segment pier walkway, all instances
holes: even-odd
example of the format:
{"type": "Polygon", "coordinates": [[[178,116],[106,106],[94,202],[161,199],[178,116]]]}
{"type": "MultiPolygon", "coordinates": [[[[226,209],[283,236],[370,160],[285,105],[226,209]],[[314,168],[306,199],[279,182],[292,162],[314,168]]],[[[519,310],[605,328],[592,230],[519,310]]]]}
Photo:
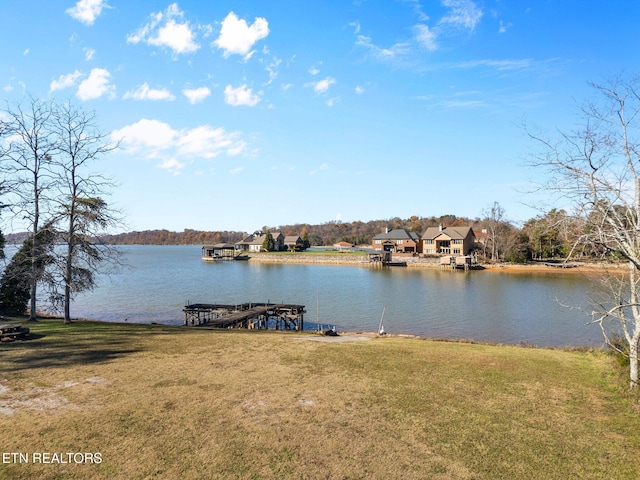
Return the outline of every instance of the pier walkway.
{"type": "Polygon", "coordinates": [[[231,328],[264,329],[274,328],[278,330],[304,330],[305,305],[261,303],[246,303],[234,305],[222,304],[207,304],[199,303],[185,306],[183,310],[185,314],[184,326],[206,326],[216,328],[231,328]]]}

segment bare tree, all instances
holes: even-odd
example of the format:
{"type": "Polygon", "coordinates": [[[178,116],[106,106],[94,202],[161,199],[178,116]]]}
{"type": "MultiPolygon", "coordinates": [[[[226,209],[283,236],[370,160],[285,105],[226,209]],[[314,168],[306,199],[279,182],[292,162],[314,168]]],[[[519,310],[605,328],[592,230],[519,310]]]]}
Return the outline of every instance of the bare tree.
{"type": "Polygon", "coordinates": [[[47,222],[48,191],[50,190],[52,176],[51,167],[51,156],[56,147],[54,135],[51,128],[52,114],[52,104],[32,98],[24,111],[20,105],[7,107],[6,118],[2,123],[2,130],[6,139],[0,146],[3,172],[5,176],[4,183],[7,191],[8,205],[13,215],[26,224],[33,238],[30,261],[31,267],[29,271],[30,297],[30,321],[36,321],[37,285],[43,274],[39,270],[39,258],[48,254],[38,242],[41,225],[47,222]]]}
{"type": "Polygon", "coordinates": [[[630,388],[638,388],[638,349],[640,337],[640,94],[640,79],[620,76],[606,80],[601,84],[591,84],[597,94],[595,100],[582,107],[582,127],[570,133],[560,132],[551,140],[548,135],[527,132],[541,150],[531,155],[530,165],[546,172],[548,181],[542,185],[556,200],[571,204],[584,224],[579,241],[597,247],[608,256],[623,259],[627,265],[624,275],[611,272],[600,284],[599,297],[593,306],[592,321],[601,327],[606,343],[615,348],[609,333],[617,330],[626,339],[630,364],[630,388]]]}
{"type": "Polygon", "coordinates": [[[100,242],[100,234],[119,223],[118,213],[107,204],[105,197],[114,185],[109,179],[90,170],[93,162],[117,148],[96,126],[94,114],[88,114],[68,103],[44,102],[31,98],[26,112],[20,105],[7,108],[6,119],[0,123],[0,131],[6,139],[0,146],[0,155],[9,205],[15,221],[28,226],[32,243],[26,251],[31,265],[29,276],[30,294],[30,320],[36,320],[38,286],[47,287],[50,301],[63,306],[65,323],[71,322],[70,305],[73,294],[94,287],[94,275],[109,260],[117,260],[117,250],[100,242]],[[64,244],[54,249],[53,242],[64,244]],[[43,228],[52,231],[46,236],[43,228]]]}
{"type": "Polygon", "coordinates": [[[119,224],[120,220],[117,212],[108,205],[104,198],[114,186],[112,181],[102,175],[89,170],[93,162],[117,148],[118,144],[110,143],[102,132],[96,126],[94,114],[82,111],[70,104],[58,105],[53,117],[54,131],[57,142],[53,164],[56,170],[54,210],[59,227],[58,232],[63,244],[63,251],[58,257],[56,273],[62,280],[54,285],[62,286],[63,293],[56,292],[55,298],[62,301],[64,313],[64,323],[71,323],[70,306],[73,294],[94,288],[94,275],[105,262],[117,260],[117,250],[109,245],[101,244],[100,237],[108,228],[119,224]]]}
{"type": "Polygon", "coordinates": [[[503,233],[507,230],[506,226],[507,222],[505,218],[505,211],[498,202],[494,202],[493,204],[483,211],[483,222],[486,226],[491,246],[491,261],[498,261],[501,248],[503,241],[503,233]]]}

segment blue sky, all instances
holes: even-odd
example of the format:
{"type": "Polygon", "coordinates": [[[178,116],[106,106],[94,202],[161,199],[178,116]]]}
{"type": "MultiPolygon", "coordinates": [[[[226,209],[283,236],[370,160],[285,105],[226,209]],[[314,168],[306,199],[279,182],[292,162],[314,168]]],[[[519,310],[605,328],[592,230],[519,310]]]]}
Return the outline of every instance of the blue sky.
{"type": "Polygon", "coordinates": [[[122,142],[122,148],[100,161],[97,168],[119,182],[109,201],[125,212],[128,231],[154,228],[246,231],[294,223],[317,223],[451,214],[476,218],[496,200],[515,223],[534,217],[541,199],[526,193],[536,173],[522,165],[531,145],[522,133],[521,122],[550,129],[573,127],[577,119],[576,104],[594,95],[586,83],[623,72],[637,73],[640,3],[634,1],[380,0],[179,1],[71,0],[3,0],[0,4],[1,31],[0,88],[5,102],[25,101],[29,95],[43,99],[70,100],[86,110],[95,111],[100,128],[122,142]]]}

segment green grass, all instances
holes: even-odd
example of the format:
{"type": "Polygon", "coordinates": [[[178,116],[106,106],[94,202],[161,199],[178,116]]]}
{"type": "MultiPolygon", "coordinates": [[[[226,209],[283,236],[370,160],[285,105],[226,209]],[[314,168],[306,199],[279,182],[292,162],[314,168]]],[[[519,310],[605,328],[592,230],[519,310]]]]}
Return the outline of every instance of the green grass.
{"type": "Polygon", "coordinates": [[[0,464],[0,478],[273,478],[560,479],[639,479],[640,425],[637,397],[626,392],[626,375],[612,357],[601,351],[571,351],[428,341],[410,338],[379,338],[357,343],[324,343],[299,340],[297,334],[280,332],[212,331],[176,327],[78,322],[64,327],[58,320],[30,324],[33,334],[26,342],[0,343],[0,413],[0,443],[2,452],[101,452],[103,462],[97,465],[0,464]]]}
{"type": "Polygon", "coordinates": [[[344,256],[349,257],[366,256],[368,252],[360,251],[349,251],[327,250],[306,250],[299,252],[292,251],[270,252],[252,252],[250,256],[261,255],[288,256],[316,256],[320,257],[327,256],[344,256]]]}

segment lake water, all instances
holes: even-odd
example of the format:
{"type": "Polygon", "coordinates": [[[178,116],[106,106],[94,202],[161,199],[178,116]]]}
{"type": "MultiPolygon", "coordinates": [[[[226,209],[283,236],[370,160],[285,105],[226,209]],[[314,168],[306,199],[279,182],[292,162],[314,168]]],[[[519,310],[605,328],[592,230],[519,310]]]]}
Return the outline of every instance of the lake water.
{"type": "Polygon", "coordinates": [[[72,315],[109,321],[150,322],[180,325],[184,321],[183,307],[189,303],[225,303],[264,302],[301,304],[306,306],[305,329],[316,328],[316,317],[324,325],[335,325],[338,331],[377,331],[385,304],[384,325],[386,332],[412,334],[434,338],[452,338],[513,344],[524,342],[540,346],[601,346],[602,339],[599,327],[586,324],[589,319],[580,311],[561,306],[560,302],[566,305],[587,306],[588,281],[581,276],[573,274],[509,274],[486,271],[458,271],[411,268],[376,268],[353,266],[270,264],[254,262],[202,262],[200,246],[123,246],[122,251],[129,266],[116,274],[100,277],[98,288],[77,297],[72,306],[72,315]]]}

